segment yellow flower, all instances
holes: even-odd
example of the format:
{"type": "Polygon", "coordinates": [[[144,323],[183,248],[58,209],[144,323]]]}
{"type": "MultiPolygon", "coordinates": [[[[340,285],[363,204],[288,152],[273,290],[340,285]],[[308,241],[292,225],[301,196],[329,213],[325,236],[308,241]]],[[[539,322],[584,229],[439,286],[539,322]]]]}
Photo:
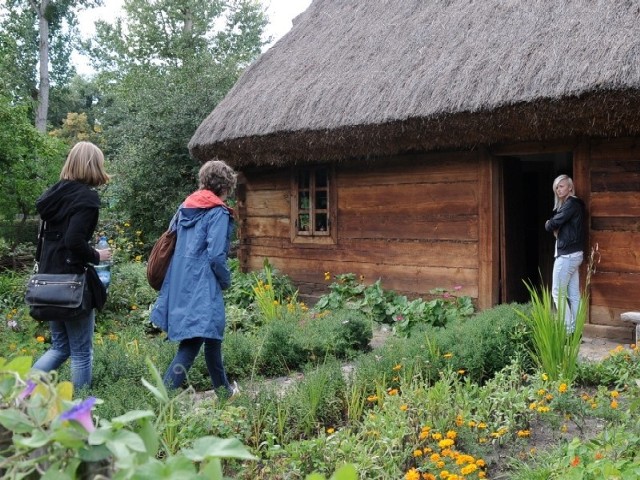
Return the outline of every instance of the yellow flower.
{"type": "Polygon", "coordinates": [[[45,339],[43,336],[37,336],[36,339],[37,342],[40,343],[44,343],[45,339]]]}
{"type": "Polygon", "coordinates": [[[566,383],[562,383],[558,388],[558,391],[561,393],[565,393],[567,391],[567,387],[568,388],[566,383]]]}
{"type": "Polygon", "coordinates": [[[329,281],[331,278],[330,272],[326,271],[328,272],[324,272],[324,279],[325,281],[329,281]]]}
{"type": "Polygon", "coordinates": [[[420,449],[416,449],[415,451],[414,449],[413,456],[416,457],[421,457],[423,455],[423,451],[420,449]]]}
{"type": "Polygon", "coordinates": [[[611,401],[610,406],[613,409],[617,409],[618,407],[619,406],[617,401],[616,400],[612,400],[614,401],[611,401]]]}
{"type": "Polygon", "coordinates": [[[548,401],[550,401],[554,398],[552,394],[551,395],[550,393],[546,395],[545,398],[548,401]]]}
{"type": "Polygon", "coordinates": [[[453,354],[451,353],[446,353],[442,356],[447,359],[454,357],[453,356],[453,354]]]}
{"type": "Polygon", "coordinates": [[[402,367],[402,365],[400,364],[398,364],[393,367],[393,371],[397,371],[401,369],[402,367]]]}
{"type": "Polygon", "coordinates": [[[487,428],[487,427],[486,423],[482,422],[480,422],[477,426],[478,429],[483,429],[487,428]]]}
{"type": "Polygon", "coordinates": [[[441,458],[439,454],[438,453],[434,453],[430,456],[430,460],[433,462],[437,462],[440,461],[441,458]]]}
{"type": "Polygon", "coordinates": [[[446,434],[446,438],[455,440],[457,437],[457,432],[456,432],[452,430],[448,430],[446,434]]]}
{"type": "Polygon", "coordinates": [[[468,426],[471,428],[477,427],[476,426],[476,422],[472,420],[468,422],[468,426]]]}
{"type": "Polygon", "coordinates": [[[537,392],[540,397],[541,395],[541,397],[545,395],[546,391],[545,389],[539,389],[537,392]]]}
{"type": "Polygon", "coordinates": [[[441,440],[442,438],[442,434],[440,433],[433,433],[432,436],[433,439],[437,441],[441,440]]]}
{"type": "Polygon", "coordinates": [[[530,435],[530,430],[520,430],[517,432],[517,436],[521,438],[529,437],[530,435]]]}
{"type": "Polygon", "coordinates": [[[565,424],[563,424],[560,429],[562,433],[566,433],[568,429],[567,425],[565,424]]]}
{"type": "Polygon", "coordinates": [[[408,407],[408,405],[406,404],[404,404],[399,407],[401,411],[407,411],[408,407]]]}
{"type": "Polygon", "coordinates": [[[486,462],[482,459],[478,459],[476,462],[476,464],[478,467],[482,467],[486,466],[486,462]]]}
{"type": "Polygon", "coordinates": [[[548,375],[545,373],[543,373],[541,377],[543,381],[547,381],[548,379],[548,375]]]}
{"type": "Polygon", "coordinates": [[[611,397],[614,398],[618,398],[619,396],[619,392],[615,391],[611,391],[610,394],[611,397]]]}
{"type": "Polygon", "coordinates": [[[142,255],[138,255],[136,256],[135,257],[135,261],[136,263],[140,263],[142,259],[142,255]]]}
{"type": "Polygon", "coordinates": [[[127,222],[125,222],[124,225],[124,227],[128,228],[129,226],[130,228],[130,224],[127,222]]]}
{"type": "Polygon", "coordinates": [[[481,471],[478,473],[478,477],[482,479],[486,478],[486,472],[482,471],[481,471]]]}
{"type": "Polygon", "coordinates": [[[447,438],[447,439],[440,440],[438,443],[438,446],[442,449],[444,449],[453,445],[454,443],[455,442],[451,439],[447,438]]]}
{"type": "Polygon", "coordinates": [[[136,305],[132,305],[131,308],[131,310],[137,310],[138,308],[138,306],[136,305]]]}
{"type": "Polygon", "coordinates": [[[371,395],[367,397],[367,400],[370,402],[374,402],[378,400],[378,396],[376,395],[371,395]]]}
{"type": "Polygon", "coordinates": [[[392,396],[397,395],[398,393],[398,389],[389,389],[388,392],[389,395],[392,396]]]}
{"type": "Polygon", "coordinates": [[[417,469],[413,468],[406,472],[405,477],[406,480],[420,480],[420,473],[417,469]]]}
{"type": "Polygon", "coordinates": [[[458,427],[462,426],[464,424],[464,420],[462,416],[463,415],[457,415],[455,422],[458,427]]]}
{"type": "Polygon", "coordinates": [[[458,373],[461,375],[463,375],[467,372],[463,369],[459,369],[461,370],[458,370],[458,373]]]}
{"type": "Polygon", "coordinates": [[[326,433],[330,435],[334,433],[335,431],[335,429],[330,427],[331,428],[327,428],[326,433]]]}
{"type": "Polygon", "coordinates": [[[469,475],[477,470],[478,467],[474,464],[469,464],[461,469],[460,473],[464,475],[469,475]]]}

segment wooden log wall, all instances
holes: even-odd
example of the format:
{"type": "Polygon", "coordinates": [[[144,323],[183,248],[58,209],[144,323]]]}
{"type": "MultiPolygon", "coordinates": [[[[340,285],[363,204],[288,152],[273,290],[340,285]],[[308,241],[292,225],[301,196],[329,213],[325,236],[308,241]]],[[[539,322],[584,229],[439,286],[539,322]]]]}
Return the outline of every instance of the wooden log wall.
{"type": "Polygon", "coordinates": [[[587,329],[593,334],[624,340],[632,340],[633,327],[620,320],[620,314],[627,311],[640,311],[640,138],[633,138],[610,141],[600,140],[591,142],[590,163],[591,194],[588,207],[591,221],[590,238],[591,247],[598,245],[601,259],[591,285],[590,324],[587,329]]]}
{"type": "Polygon", "coordinates": [[[329,271],[332,276],[343,273],[362,275],[365,283],[373,283],[380,277],[383,288],[414,296],[427,297],[429,290],[440,287],[451,289],[458,284],[462,287],[461,294],[478,298],[479,191],[479,156],[475,153],[416,155],[382,159],[369,165],[336,165],[334,181],[337,187],[337,238],[335,244],[292,243],[290,239],[290,169],[245,171],[246,182],[239,191],[239,204],[242,221],[239,255],[243,269],[247,271],[260,269],[265,256],[277,268],[291,277],[304,295],[320,295],[328,291],[324,273],[329,271]]]}

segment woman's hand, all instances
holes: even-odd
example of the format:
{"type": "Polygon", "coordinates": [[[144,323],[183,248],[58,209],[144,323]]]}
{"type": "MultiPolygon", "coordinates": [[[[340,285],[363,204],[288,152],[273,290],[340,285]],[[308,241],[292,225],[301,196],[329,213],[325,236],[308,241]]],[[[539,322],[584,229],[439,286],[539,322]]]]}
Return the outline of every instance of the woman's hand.
{"type": "Polygon", "coordinates": [[[96,250],[99,254],[100,262],[106,261],[110,261],[112,258],[112,252],[111,248],[106,248],[108,249],[96,250]]]}

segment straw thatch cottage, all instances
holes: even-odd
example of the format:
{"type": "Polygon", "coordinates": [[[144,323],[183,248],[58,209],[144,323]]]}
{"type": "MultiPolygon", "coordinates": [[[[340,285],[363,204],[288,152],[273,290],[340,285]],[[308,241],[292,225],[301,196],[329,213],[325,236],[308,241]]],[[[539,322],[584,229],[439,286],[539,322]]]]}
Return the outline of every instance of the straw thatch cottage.
{"type": "Polygon", "coordinates": [[[640,3],[634,0],[316,0],[295,20],[293,29],[247,69],[235,86],[198,129],[189,144],[192,155],[203,161],[215,155],[228,160],[245,175],[238,192],[241,220],[240,260],[246,269],[259,269],[265,257],[295,280],[305,294],[327,292],[323,272],[363,274],[369,282],[381,277],[384,288],[424,297],[431,288],[459,285],[484,308],[503,302],[528,300],[522,278],[550,283],[554,239],[542,228],[552,209],[552,180],[560,173],[573,175],[578,195],[588,203],[590,247],[598,244],[602,260],[592,281],[588,334],[630,340],[632,328],[620,322],[620,312],[640,309],[640,3]]]}

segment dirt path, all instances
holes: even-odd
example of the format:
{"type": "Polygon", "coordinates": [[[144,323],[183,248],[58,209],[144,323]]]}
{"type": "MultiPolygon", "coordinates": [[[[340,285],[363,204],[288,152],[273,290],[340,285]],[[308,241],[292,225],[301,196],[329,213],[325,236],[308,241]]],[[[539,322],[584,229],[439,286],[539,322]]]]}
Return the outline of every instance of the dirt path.
{"type": "Polygon", "coordinates": [[[629,348],[629,344],[602,338],[583,337],[582,343],[580,348],[579,357],[581,360],[594,361],[600,361],[607,357],[610,353],[613,350],[620,346],[625,348],[629,348]]]}

